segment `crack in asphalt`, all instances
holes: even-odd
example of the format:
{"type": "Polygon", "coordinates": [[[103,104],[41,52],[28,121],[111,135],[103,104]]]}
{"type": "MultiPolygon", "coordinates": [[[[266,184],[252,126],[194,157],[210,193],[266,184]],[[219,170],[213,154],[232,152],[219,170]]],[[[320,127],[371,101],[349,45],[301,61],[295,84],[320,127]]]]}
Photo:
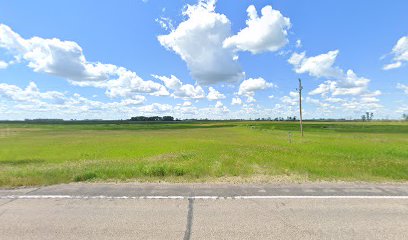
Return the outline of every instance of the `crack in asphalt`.
{"type": "Polygon", "coordinates": [[[188,212],[187,217],[187,221],[186,228],[183,240],[190,240],[191,238],[192,223],[193,219],[193,208],[194,200],[193,198],[189,198],[188,212]]]}
{"type": "Polygon", "coordinates": [[[0,208],[1,207],[16,200],[18,199],[11,199],[11,200],[4,203],[0,204],[0,208]]]}
{"type": "MultiPolygon", "coordinates": [[[[0,204],[0,208],[1,207],[12,202],[17,200],[17,198],[13,199],[10,200],[10,201],[0,204]]],[[[31,193],[38,190],[40,188],[36,188],[32,190],[23,194],[24,195],[29,194],[27,193],[31,193]]],[[[6,210],[0,214],[0,216],[4,214],[6,210]]]]}
{"type": "Polygon", "coordinates": [[[40,189],[41,188],[36,188],[32,190],[25,193],[24,194],[26,195],[30,193],[32,193],[40,189]]]}

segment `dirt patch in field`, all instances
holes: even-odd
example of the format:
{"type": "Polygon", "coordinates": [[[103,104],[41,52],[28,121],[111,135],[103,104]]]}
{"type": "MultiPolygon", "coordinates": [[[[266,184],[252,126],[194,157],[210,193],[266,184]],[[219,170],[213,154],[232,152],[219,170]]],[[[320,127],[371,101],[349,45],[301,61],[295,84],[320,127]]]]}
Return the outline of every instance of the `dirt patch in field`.
{"type": "Polygon", "coordinates": [[[143,159],[149,162],[160,162],[164,161],[175,160],[181,156],[181,154],[179,153],[168,153],[164,154],[156,155],[154,156],[145,158],[143,159]]]}
{"type": "Polygon", "coordinates": [[[41,131],[41,129],[23,128],[0,128],[0,138],[5,138],[14,136],[22,133],[31,132],[36,132],[41,131]]]}

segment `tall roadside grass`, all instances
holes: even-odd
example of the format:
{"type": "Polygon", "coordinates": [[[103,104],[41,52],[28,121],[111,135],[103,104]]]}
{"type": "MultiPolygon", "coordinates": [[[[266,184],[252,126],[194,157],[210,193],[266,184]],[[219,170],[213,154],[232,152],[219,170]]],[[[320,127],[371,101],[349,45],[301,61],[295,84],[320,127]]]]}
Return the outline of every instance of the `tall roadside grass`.
{"type": "Polygon", "coordinates": [[[140,124],[135,125],[95,124],[72,125],[62,124],[0,124],[0,138],[0,186],[6,187],[51,184],[84,181],[161,181],[184,182],[223,181],[230,179],[234,181],[273,181],[277,179],[309,181],[408,181],[408,124],[375,122],[369,123],[332,123],[310,122],[305,124],[305,138],[300,138],[297,123],[255,122],[211,122],[203,123],[154,124],[154,128],[140,124]]]}

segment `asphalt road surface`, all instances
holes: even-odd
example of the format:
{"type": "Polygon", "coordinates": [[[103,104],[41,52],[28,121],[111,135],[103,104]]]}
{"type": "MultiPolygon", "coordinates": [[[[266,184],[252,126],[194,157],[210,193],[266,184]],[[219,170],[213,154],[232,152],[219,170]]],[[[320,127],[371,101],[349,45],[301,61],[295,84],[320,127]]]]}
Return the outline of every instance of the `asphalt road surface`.
{"type": "Polygon", "coordinates": [[[129,184],[70,184],[36,188],[0,189],[0,239],[408,239],[408,184],[276,184],[254,185],[196,184],[129,184]]]}

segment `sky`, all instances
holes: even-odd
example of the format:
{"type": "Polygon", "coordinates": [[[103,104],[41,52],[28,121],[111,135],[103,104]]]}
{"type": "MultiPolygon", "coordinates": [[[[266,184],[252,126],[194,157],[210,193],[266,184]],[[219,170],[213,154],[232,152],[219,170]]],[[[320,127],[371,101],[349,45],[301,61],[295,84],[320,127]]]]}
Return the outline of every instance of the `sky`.
{"type": "Polygon", "coordinates": [[[408,10],[408,2],[404,0],[355,1],[351,0],[338,1],[316,0],[307,1],[287,0],[204,0],[200,1],[136,0],[96,1],[68,0],[10,1],[0,1],[0,119],[18,120],[40,118],[79,119],[127,119],[133,116],[173,116],[177,118],[246,119],[298,116],[298,78],[302,79],[304,118],[358,118],[366,112],[373,112],[376,119],[401,119],[402,114],[408,113],[408,10]]]}

